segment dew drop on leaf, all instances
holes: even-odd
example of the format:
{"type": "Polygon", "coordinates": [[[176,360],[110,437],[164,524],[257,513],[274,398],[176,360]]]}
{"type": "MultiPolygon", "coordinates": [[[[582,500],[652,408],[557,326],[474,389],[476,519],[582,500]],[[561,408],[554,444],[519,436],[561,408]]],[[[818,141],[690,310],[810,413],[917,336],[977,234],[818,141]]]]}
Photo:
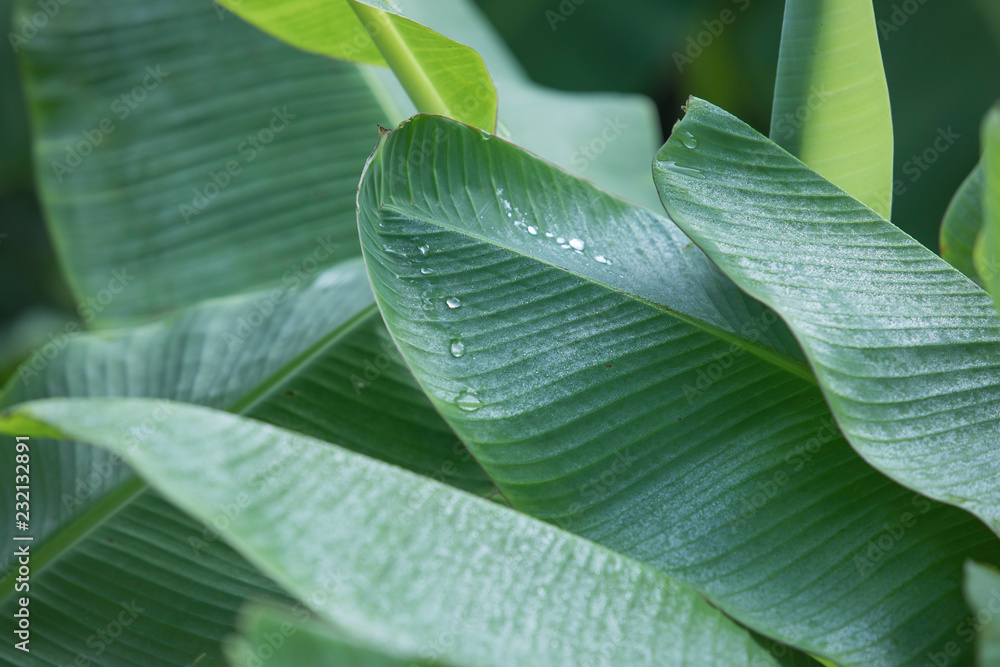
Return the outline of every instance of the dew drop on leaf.
{"type": "Polygon", "coordinates": [[[686,167],[679,165],[674,161],[663,161],[663,168],[688,177],[700,179],[705,179],[700,170],[690,167],[686,167]]]}
{"type": "Polygon", "coordinates": [[[482,407],[482,403],[474,392],[468,389],[464,389],[459,394],[456,400],[456,403],[460,409],[470,412],[475,411],[482,407]]]}
{"type": "Polygon", "coordinates": [[[459,298],[455,297],[451,297],[445,300],[448,307],[452,309],[456,309],[461,306],[461,302],[459,298]]]}

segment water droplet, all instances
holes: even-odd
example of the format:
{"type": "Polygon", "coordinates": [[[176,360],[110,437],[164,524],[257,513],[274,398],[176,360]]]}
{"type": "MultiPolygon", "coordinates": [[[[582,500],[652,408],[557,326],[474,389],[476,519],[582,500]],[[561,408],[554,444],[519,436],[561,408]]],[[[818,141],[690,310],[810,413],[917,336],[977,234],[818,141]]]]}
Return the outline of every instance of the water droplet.
{"type": "Polygon", "coordinates": [[[421,254],[425,255],[429,252],[430,248],[430,246],[426,244],[419,246],[419,251],[420,249],[421,254]]]}
{"type": "Polygon", "coordinates": [[[595,257],[594,255],[594,260],[600,263],[610,265],[612,264],[612,260],[608,259],[601,255],[596,255],[595,257]]]}
{"type": "Polygon", "coordinates": [[[450,345],[450,351],[452,356],[458,358],[462,357],[465,353],[465,347],[464,343],[457,339],[452,339],[450,345]]]}
{"type": "Polygon", "coordinates": [[[528,225],[527,230],[531,235],[537,235],[538,231],[538,228],[534,226],[529,226],[528,225]]]}
{"type": "Polygon", "coordinates": [[[560,244],[565,244],[566,242],[566,240],[564,238],[560,237],[556,239],[556,242],[560,244]]]}
{"type": "Polygon", "coordinates": [[[473,391],[468,389],[463,389],[459,394],[456,400],[456,403],[460,409],[470,412],[475,411],[482,407],[482,403],[473,391]]]}
{"type": "Polygon", "coordinates": [[[574,238],[569,241],[569,245],[574,249],[579,251],[583,250],[585,246],[585,242],[579,239],[574,238]]]}
{"type": "Polygon", "coordinates": [[[662,163],[664,169],[690,177],[694,178],[703,179],[704,177],[700,170],[694,168],[681,166],[674,161],[667,161],[662,163]]]}
{"type": "Polygon", "coordinates": [[[555,235],[554,234],[550,232],[546,232],[545,235],[548,238],[554,238],[555,235]]]}
{"type": "Polygon", "coordinates": [[[680,140],[683,145],[689,149],[695,149],[698,145],[698,141],[696,137],[690,132],[685,131],[680,134],[680,140]]]}
{"type": "Polygon", "coordinates": [[[429,268],[421,268],[420,271],[421,274],[426,275],[433,273],[433,270],[429,268]]]}
{"type": "Polygon", "coordinates": [[[461,302],[459,298],[451,297],[445,300],[448,307],[452,309],[456,309],[461,306],[461,302]]]}

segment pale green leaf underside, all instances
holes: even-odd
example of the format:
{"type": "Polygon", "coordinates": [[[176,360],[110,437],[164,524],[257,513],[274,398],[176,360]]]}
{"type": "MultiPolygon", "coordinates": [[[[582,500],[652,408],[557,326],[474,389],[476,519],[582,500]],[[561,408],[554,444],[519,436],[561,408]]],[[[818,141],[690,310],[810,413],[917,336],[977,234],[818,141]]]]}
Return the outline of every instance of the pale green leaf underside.
{"type": "Polygon", "coordinates": [[[977,664],[981,667],[993,667],[1000,664],[1000,569],[970,561],[966,563],[964,589],[972,614],[970,618],[958,630],[957,642],[968,643],[975,638],[977,643],[977,664]]]}
{"type": "Polygon", "coordinates": [[[961,507],[984,519],[995,531],[1000,529],[1000,440],[997,406],[1000,401],[1000,322],[987,294],[926,248],[734,117],[704,101],[693,99],[676,131],[658,155],[654,171],[663,202],[671,216],[737,285],[774,308],[790,326],[804,349],[841,429],[861,455],[878,469],[903,484],[933,498],[961,507]],[[687,149],[678,134],[686,132],[699,138],[698,150],[687,149]]]}
{"type": "Polygon", "coordinates": [[[418,115],[387,137],[367,168],[359,196],[359,222],[366,263],[386,324],[422,387],[514,506],[691,582],[728,613],[755,629],[846,665],[922,665],[921,659],[966,613],[959,586],[963,559],[972,552],[997,561],[999,544],[971,515],[928,501],[886,479],[863,461],[837,433],[819,390],[779,318],[739,292],[669,220],[619,200],[507,143],[445,119],[418,115]],[[910,523],[897,547],[869,552],[870,543],[905,516],[910,523]],[[434,144],[421,170],[404,169],[416,147],[434,144]]]}
{"type": "Polygon", "coordinates": [[[118,323],[159,315],[207,299],[274,285],[316,261],[326,265],[358,254],[353,203],[358,176],[377,131],[376,123],[390,120],[356,65],[314,57],[275,40],[203,0],[123,4],[104,0],[82,0],[66,4],[20,52],[35,135],[36,177],[47,220],[66,277],[78,301],[98,300],[94,322],[118,323]],[[108,301],[112,271],[124,269],[135,278],[108,301]],[[87,152],[78,163],[70,153],[87,152]]]}
{"type": "MultiPolygon", "coordinates": [[[[493,489],[489,481],[420,392],[398,355],[374,306],[363,267],[356,260],[321,274],[316,281],[295,291],[271,291],[207,302],[168,321],[129,330],[85,335],[73,340],[39,374],[29,373],[6,389],[4,403],[51,396],[135,396],[172,398],[237,411],[361,451],[479,493],[493,489]]],[[[32,458],[35,487],[32,523],[36,552],[32,580],[47,588],[66,578],[76,563],[94,550],[121,549],[132,558],[113,557],[123,577],[132,577],[135,589],[149,588],[144,578],[154,562],[169,568],[174,578],[195,577],[208,565],[188,539],[206,540],[198,526],[187,527],[165,557],[132,529],[135,515],[153,503],[157,517],[143,522],[153,533],[190,522],[162,502],[106,451],[83,444],[56,445],[36,440],[32,458]],[[106,534],[115,535],[116,548],[103,543],[106,534]]],[[[50,603],[87,609],[95,629],[111,621],[94,601],[102,584],[99,578],[92,586],[48,594],[50,603]]],[[[240,584],[221,575],[211,580],[216,595],[228,600],[230,618],[239,604],[240,584]]],[[[64,664],[94,630],[52,646],[50,664],[64,664]]],[[[163,595],[157,603],[176,614],[193,604],[187,586],[173,585],[182,596],[163,595]]],[[[52,637],[61,624],[55,611],[38,611],[33,624],[41,636],[52,637]]],[[[167,644],[177,631],[168,623],[156,628],[155,617],[146,616],[143,634],[167,644]]],[[[229,627],[207,625],[203,649],[215,656],[229,627]]],[[[234,554],[219,548],[220,572],[250,570],[234,554]]],[[[14,496],[9,477],[0,505],[12,516],[14,496]]],[[[13,469],[13,447],[0,450],[4,469],[13,469]]],[[[4,572],[14,545],[7,528],[4,543],[4,572]]],[[[6,606],[11,605],[11,580],[0,585],[6,606]]],[[[9,650],[10,633],[6,633],[0,651],[9,650]]],[[[171,663],[166,656],[161,664],[186,664],[190,659],[171,663]]],[[[111,645],[111,656],[122,647],[111,645]]]]}
{"type": "Polygon", "coordinates": [[[319,54],[347,61],[389,66],[419,111],[445,115],[493,132],[496,126],[497,97],[495,88],[483,60],[472,48],[458,43],[403,15],[390,4],[377,0],[328,0],[321,2],[304,0],[221,0],[220,4],[267,32],[297,47],[319,54]]]}
{"type": "Polygon", "coordinates": [[[881,57],[874,10],[871,0],[786,0],[770,134],[773,140],[819,173],[887,218],[891,212],[893,177],[893,133],[889,95],[881,57]]]}
{"type": "Polygon", "coordinates": [[[1000,256],[1000,106],[996,106],[988,113],[983,123],[982,132],[982,227],[976,241],[973,253],[975,266],[984,286],[993,296],[995,302],[1000,306],[1000,265],[997,260],[1000,256]]]}
{"type": "Polygon", "coordinates": [[[469,667],[524,665],[586,665],[599,657],[608,665],[690,665],[694,667],[778,664],[765,647],[687,587],[643,565],[519,513],[348,450],[251,420],[197,406],[171,404],[171,415],[135,445],[109,424],[126,429],[140,425],[160,404],[142,399],[52,399],[17,406],[15,413],[25,420],[63,432],[69,438],[100,444],[122,455],[159,492],[199,521],[210,522],[227,503],[244,499],[222,538],[286,590],[350,636],[402,652],[419,652],[458,624],[453,642],[440,641],[440,660],[469,667]]]}
{"type": "Polygon", "coordinates": [[[950,203],[943,220],[940,235],[940,250],[942,258],[964,274],[982,287],[982,281],[975,267],[973,253],[976,238],[983,224],[983,173],[981,165],[977,165],[960,187],[950,203]]]}

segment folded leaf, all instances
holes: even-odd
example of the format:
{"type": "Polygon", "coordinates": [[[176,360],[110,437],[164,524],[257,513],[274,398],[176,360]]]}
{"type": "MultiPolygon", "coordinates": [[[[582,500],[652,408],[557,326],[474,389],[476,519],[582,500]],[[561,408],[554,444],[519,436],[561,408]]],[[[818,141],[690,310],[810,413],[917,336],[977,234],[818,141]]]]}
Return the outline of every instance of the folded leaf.
{"type": "Polygon", "coordinates": [[[819,173],[887,218],[891,214],[893,179],[893,129],[888,89],[883,67],[872,0],[786,0],[770,134],[773,140],[819,173]]]}
{"type": "Polygon", "coordinates": [[[972,552],[997,561],[1000,542],[971,516],[915,495],[873,470],[843,440],[797,347],[776,315],[737,290],[668,219],[622,201],[502,140],[445,119],[419,115],[385,137],[369,163],[359,191],[359,223],[367,268],[386,323],[420,385],[514,507],[559,525],[691,583],[734,618],[763,633],[846,665],[919,665],[920,656],[945,637],[966,612],[959,585],[963,560],[972,552]],[[406,169],[420,155],[422,169],[406,169]]]}
{"type": "Polygon", "coordinates": [[[1000,453],[996,406],[1000,400],[1000,323],[989,296],[932,252],[734,117],[704,101],[692,99],[687,114],[658,155],[654,171],[663,202],[672,218],[740,288],[774,308],[792,329],[806,353],[839,426],[856,450],[871,464],[900,483],[930,497],[961,507],[981,517],[994,531],[1000,530],[1000,487],[996,484],[1000,453]],[[682,140],[688,133],[699,138],[698,150],[688,149],[682,140]]]}
{"type": "Polygon", "coordinates": [[[781,664],[751,634],[705,602],[695,591],[643,565],[522,514],[364,456],[252,420],[196,406],[170,403],[170,414],[136,440],[125,435],[161,410],[161,402],[138,399],[49,400],[22,404],[0,418],[0,431],[23,433],[59,431],[67,438],[97,443],[126,458],[135,470],[174,504],[204,523],[214,521],[222,508],[237,504],[222,538],[295,597],[349,635],[368,645],[392,647],[396,653],[433,654],[433,660],[462,666],[557,665],[670,665],[695,667],[781,664]]]}

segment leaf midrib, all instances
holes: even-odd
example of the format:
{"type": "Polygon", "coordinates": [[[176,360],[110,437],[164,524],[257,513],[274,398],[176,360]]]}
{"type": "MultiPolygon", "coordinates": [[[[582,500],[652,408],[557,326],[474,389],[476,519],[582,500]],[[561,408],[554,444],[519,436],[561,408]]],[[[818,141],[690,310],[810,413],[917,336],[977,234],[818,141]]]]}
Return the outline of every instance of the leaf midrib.
{"type": "MultiPolygon", "coordinates": [[[[133,476],[48,538],[32,561],[32,573],[36,575],[121,510],[136,497],[150,487],[141,477],[133,476]]],[[[323,337],[263,382],[252,389],[225,410],[235,414],[245,414],[260,403],[286,381],[311,364],[311,362],[352,332],[379,311],[373,302],[323,337]]],[[[14,590],[17,569],[0,579],[0,600],[6,600],[14,590]]]]}
{"type": "Polygon", "coordinates": [[[719,339],[742,348],[772,365],[790,373],[817,386],[817,380],[808,364],[791,358],[776,351],[693,317],[625,290],[609,285],[589,276],[568,269],[504,244],[494,239],[479,235],[467,229],[455,226],[414,213],[397,205],[381,200],[378,207],[378,217],[382,217],[384,211],[469,237],[476,240],[508,251],[517,255],[551,267],[612,292],[625,295],[632,299],[698,328],[719,339]]]}

